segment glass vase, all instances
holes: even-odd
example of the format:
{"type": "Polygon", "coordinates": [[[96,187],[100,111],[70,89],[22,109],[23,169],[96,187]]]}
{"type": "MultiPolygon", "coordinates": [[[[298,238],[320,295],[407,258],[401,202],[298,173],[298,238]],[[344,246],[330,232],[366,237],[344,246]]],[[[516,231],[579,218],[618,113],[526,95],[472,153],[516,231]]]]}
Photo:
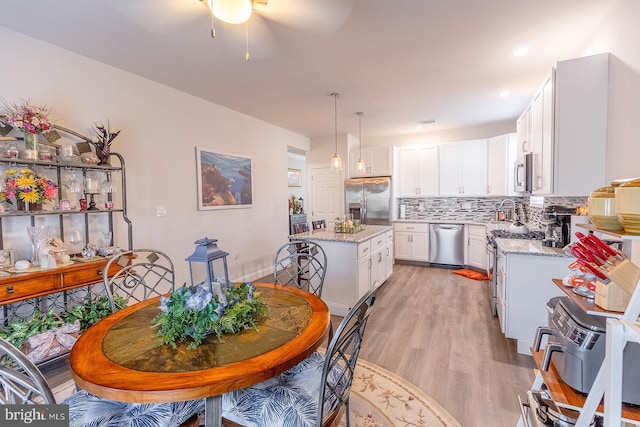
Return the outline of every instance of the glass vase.
{"type": "Polygon", "coordinates": [[[48,245],[51,233],[51,227],[47,225],[39,225],[37,226],[28,226],[27,231],[31,240],[32,248],[32,254],[31,263],[35,265],[40,265],[40,256],[43,249],[46,245],[48,245]]]}
{"type": "Polygon", "coordinates": [[[38,134],[29,133],[25,131],[24,136],[25,145],[24,158],[28,160],[38,160],[38,134]]]}

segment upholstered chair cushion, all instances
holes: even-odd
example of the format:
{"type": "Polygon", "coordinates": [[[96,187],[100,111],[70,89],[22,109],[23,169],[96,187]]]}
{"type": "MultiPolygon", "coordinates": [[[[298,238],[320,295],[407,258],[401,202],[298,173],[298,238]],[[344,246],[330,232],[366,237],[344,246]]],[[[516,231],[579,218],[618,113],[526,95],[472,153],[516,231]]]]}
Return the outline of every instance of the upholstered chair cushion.
{"type": "MultiPolygon", "coordinates": [[[[291,427],[316,426],[317,420],[322,373],[325,358],[324,354],[316,352],[299,364],[278,376],[247,388],[228,393],[223,396],[223,417],[247,427],[286,426],[291,427]]],[[[336,383],[340,377],[340,369],[335,369],[329,375],[328,382],[336,383]]]]}
{"type": "Polygon", "coordinates": [[[157,404],[127,403],[103,399],[95,396],[85,391],[79,391],[66,399],[61,403],[69,405],[69,427],[113,426],[122,427],[162,427],[179,426],[195,413],[204,410],[204,399],[197,400],[157,404]]]}

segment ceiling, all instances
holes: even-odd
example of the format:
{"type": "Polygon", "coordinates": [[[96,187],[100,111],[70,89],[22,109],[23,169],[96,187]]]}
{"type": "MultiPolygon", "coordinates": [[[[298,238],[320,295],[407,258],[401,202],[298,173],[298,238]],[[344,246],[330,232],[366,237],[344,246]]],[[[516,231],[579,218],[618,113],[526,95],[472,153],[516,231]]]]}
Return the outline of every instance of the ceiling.
{"type": "Polygon", "coordinates": [[[329,93],[338,92],[338,131],[358,135],[358,111],[365,112],[362,123],[363,137],[414,134],[419,121],[435,120],[420,132],[438,131],[516,119],[554,62],[573,57],[610,8],[613,0],[269,0],[266,6],[257,5],[248,26],[250,61],[245,61],[245,26],[215,22],[216,38],[210,38],[211,18],[207,5],[197,0],[3,0],[0,25],[139,75],[309,137],[325,136],[334,134],[334,100],[329,93]],[[527,45],[530,54],[514,58],[514,49],[527,45]],[[500,92],[509,90],[510,96],[501,97],[500,92]]]}

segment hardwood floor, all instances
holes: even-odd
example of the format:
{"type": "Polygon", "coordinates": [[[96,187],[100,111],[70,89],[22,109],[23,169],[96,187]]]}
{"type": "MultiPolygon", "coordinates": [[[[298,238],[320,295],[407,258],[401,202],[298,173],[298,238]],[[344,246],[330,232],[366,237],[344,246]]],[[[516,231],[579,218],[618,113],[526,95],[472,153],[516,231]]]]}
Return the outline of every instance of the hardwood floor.
{"type": "MultiPolygon", "coordinates": [[[[399,375],[425,391],[446,409],[465,427],[515,427],[519,416],[517,395],[524,397],[533,380],[534,363],[531,357],[517,354],[514,342],[501,334],[498,320],[490,314],[488,282],[477,281],[453,274],[447,269],[401,264],[395,264],[393,274],[381,288],[366,333],[360,357],[399,375]]],[[[66,360],[47,370],[47,376],[53,387],[69,378],[66,360]]],[[[342,319],[334,317],[334,330],[342,319]]],[[[272,277],[268,276],[258,281],[272,282],[272,277]]]]}
{"type": "Polygon", "coordinates": [[[534,378],[532,357],[517,354],[514,342],[501,334],[498,319],[492,316],[489,305],[489,282],[477,281],[453,274],[447,269],[395,264],[393,274],[381,288],[368,325],[360,357],[378,365],[408,380],[426,392],[455,417],[465,427],[515,427],[520,413],[517,396],[524,397],[534,378]]]}

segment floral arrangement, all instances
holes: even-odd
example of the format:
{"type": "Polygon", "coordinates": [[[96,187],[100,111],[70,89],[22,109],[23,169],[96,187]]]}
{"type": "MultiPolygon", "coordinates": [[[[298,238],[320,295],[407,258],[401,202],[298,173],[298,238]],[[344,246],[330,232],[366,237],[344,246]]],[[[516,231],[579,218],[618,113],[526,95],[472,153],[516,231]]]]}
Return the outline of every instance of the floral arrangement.
{"type": "Polygon", "coordinates": [[[294,194],[289,199],[288,201],[290,213],[294,214],[303,213],[304,211],[303,205],[302,203],[302,199],[297,198],[294,194]]]}
{"type": "Polygon", "coordinates": [[[4,188],[0,193],[0,201],[7,202],[13,204],[13,201],[22,201],[32,203],[42,203],[54,199],[57,194],[57,187],[55,182],[47,179],[28,168],[25,168],[20,170],[12,169],[5,170],[4,188]]]}
{"type": "Polygon", "coordinates": [[[10,105],[5,102],[5,111],[0,116],[0,122],[13,127],[25,133],[37,134],[49,132],[53,126],[52,122],[48,119],[48,109],[44,107],[33,106],[29,101],[23,101],[21,105],[10,105]]]}
{"type": "Polygon", "coordinates": [[[176,290],[168,297],[161,297],[160,313],[152,320],[152,326],[159,327],[158,334],[161,338],[158,345],[164,345],[168,344],[175,348],[177,344],[192,339],[187,348],[192,349],[196,348],[208,334],[215,333],[218,338],[224,333],[235,333],[248,329],[257,329],[257,321],[267,313],[268,307],[261,299],[253,284],[245,282],[238,285],[231,284],[223,286],[219,294],[214,296],[204,285],[184,286],[176,290]]]}

